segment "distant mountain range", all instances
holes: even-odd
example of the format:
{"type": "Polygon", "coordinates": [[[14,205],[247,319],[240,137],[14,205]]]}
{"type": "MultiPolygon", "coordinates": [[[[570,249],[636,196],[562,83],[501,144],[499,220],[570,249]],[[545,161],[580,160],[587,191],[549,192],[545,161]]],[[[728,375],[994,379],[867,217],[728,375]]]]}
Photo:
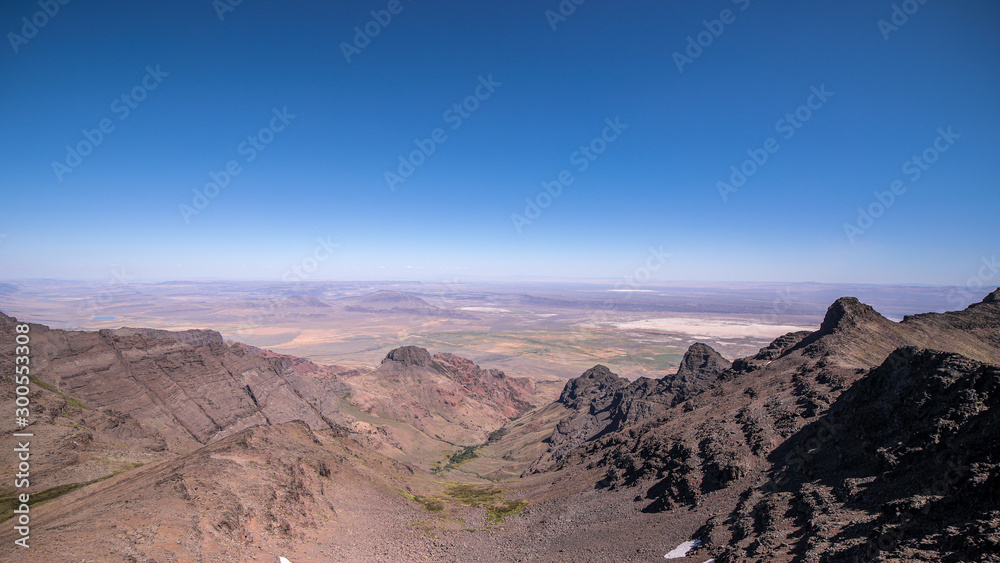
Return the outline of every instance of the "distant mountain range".
{"type": "Polygon", "coordinates": [[[342,298],[337,301],[346,312],[410,315],[471,319],[476,317],[472,315],[459,311],[441,308],[430,304],[421,298],[411,294],[397,291],[384,290],[357,297],[342,298]]]}
{"type": "MultiPolygon", "coordinates": [[[[459,356],[408,346],[390,351],[379,366],[369,370],[323,365],[224,340],[214,331],[173,332],[130,328],[92,332],[54,330],[32,324],[33,481],[35,498],[53,500],[31,507],[36,561],[157,560],[309,561],[442,560],[646,561],[660,558],[686,541],[693,549],[678,561],[1000,561],[1000,289],[963,311],[914,315],[894,323],[852,297],[832,303],[818,331],[785,334],[754,355],[728,361],[704,343],[689,347],[676,374],[628,381],[600,364],[567,382],[557,400],[543,400],[531,380],[483,368],[459,356]]],[[[409,294],[380,292],[338,304],[389,313],[427,310],[434,307],[409,294]]],[[[0,314],[0,370],[12,374],[15,319],[0,314]]],[[[0,558],[23,558],[8,525],[0,533],[0,558]]],[[[7,517],[13,508],[10,488],[0,491],[7,517]]],[[[12,405],[13,385],[0,387],[3,400],[12,405]]],[[[2,465],[0,478],[11,483],[13,464],[2,465]]],[[[9,436],[14,422],[6,416],[0,426],[9,436]]]]}

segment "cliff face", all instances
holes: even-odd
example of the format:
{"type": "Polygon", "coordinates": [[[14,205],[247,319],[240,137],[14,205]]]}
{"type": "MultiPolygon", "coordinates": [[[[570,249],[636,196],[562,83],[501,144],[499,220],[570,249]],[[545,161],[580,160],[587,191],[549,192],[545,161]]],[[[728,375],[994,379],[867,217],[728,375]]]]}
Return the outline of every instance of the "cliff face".
{"type": "MultiPolygon", "coordinates": [[[[31,325],[32,375],[43,386],[40,391],[72,396],[94,411],[111,410],[134,421],[151,434],[164,438],[167,449],[186,449],[251,426],[301,420],[316,428],[333,428],[337,424],[302,396],[302,389],[309,387],[317,372],[334,372],[338,370],[275,354],[266,354],[244,345],[225,345],[215,331],[193,331],[175,332],[147,329],[124,329],[95,332],[51,330],[39,325],[31,325]],[[295,369],[310,363],[308,370],[295,369]],[[299,371],[312,371],[307,378],[299,371]]],[[[5,316],[0,323],[4,344],[13,343],[13,319],[5,316]]],[[[348,390],[332,373],[324,381],[331,392],[348,390]]],[[[10,350],[1,350],[3,362],[10,362],[10,350]]]]}
{"type": "Polygon", "coordinates": [[[93,408],[113,408],[154,426],[176,439],[191,438],[203,445],[213,438],[255,425],[301,420],[315,427],[332,427],[331,423],[296,392],[289,360],[248,355],[241,349],[231,349],[216,338],[181,333],[177,338],[156,338],[157,331],[133,331],[68,332],[55,330],[45,333],[34,341],[36,376],[61,392],[74,396],[93,408]]]}

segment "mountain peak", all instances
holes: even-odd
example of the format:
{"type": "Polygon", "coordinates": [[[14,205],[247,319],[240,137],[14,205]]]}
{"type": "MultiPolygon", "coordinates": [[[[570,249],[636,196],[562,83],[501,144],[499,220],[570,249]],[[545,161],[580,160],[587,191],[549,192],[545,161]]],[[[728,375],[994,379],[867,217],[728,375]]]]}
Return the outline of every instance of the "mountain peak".
{"type": "Polygon", "coordinates": [[[710,346],[704,343],[696,342],[690,346],[684,355],[677,372],[677,378],[699,378],[703,374],[710,374],[716,375],[730,368],[731,364],[710,346]]]}
{"type": "Polygon", "coordinates": [[[1000,302],[1000,286],[998,288],[986,296],[982,301],[982,303],[991,303],[1000,302]]]}
{"type": "Polygon", "coordinates": [[[583,405],[592,402],[596,399],[611,397],[614,392],[626,386],[628,382],[603,365],[598,364],[578,377],[567,381],[558,401],[571,408],[578,408],[583,405]]]}
{"type": "Polygon", "coordinates": [[[884,318],[870,306],[862,303],[856,297],[841,297],[830,306],[820,327],[820,332],[827,334],[839,330],[879,320],[884,318]]]}
{"type": "Polygon", "coordinates": [[[671,377],[666,377],[662,380],[668,383],[667,387],[671,389],[689,387],[700,387],[714,380],[722,373],[731,367],[731,363],[710,346],[704,343],[696,342],[690,346],[685,353],[675,376],[671,377]]]}
{"type": "Polygon", "coordinates": [[[390,351],[382,362],[383,364],[389,361],[399,362],[408,366],[414,366],[429,367],[432,361],[430,353],[426,349],[414,346],[404,346],[390,351]]]}

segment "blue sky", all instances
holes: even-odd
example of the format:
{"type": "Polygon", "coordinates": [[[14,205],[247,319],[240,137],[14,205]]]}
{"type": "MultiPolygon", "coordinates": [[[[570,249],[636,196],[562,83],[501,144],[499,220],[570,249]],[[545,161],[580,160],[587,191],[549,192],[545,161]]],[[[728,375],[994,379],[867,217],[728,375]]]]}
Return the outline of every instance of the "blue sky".
{"type": "Polygon", "coordinates": [[[311,279],[445,279],[483,277],[623,278],[651,260],[651,249],[671,254],[650,279],[965,284],[1000,247],[997,157],[1000,152],[999,4],[974,1],[713,2],[586,1],[558,20],[559,1],[462,3],[426,0],[313,2],[244,1],[221,15],[210,0],[46,4],[17,0],[0,6],[0,53],[0,187],[5,221],[0,226],[0,278],[106,279],[122,267],[135,279],[279,278],[293,266],[325,252],[317,239],[338,245],[309,275],[311,279]],[[435,150],[413,157],[413,172],[402,183],[386,180],[417,147],[416,139],[435,150]],[[228,167],[240,171],[212,198],[195,195],[228,167]],[[572,179],[553,199],[542,187],[566,170],[572,179]],[[733,166],[752,172],[736,191],[732,182],[733,166]],[[355,43],[355,28],[367,27],[378,35],[355,43]],[[799,111],[798,128],[782,128],[780,120],[799,111]],[[76,160],[66,146],[90,153],[76,160]],[[602,153],[581,157],[581,145],[602,153]],[[914,155],[934,162],[906,164],[914,155]],[[355,44],[348,63],[343,44],[355,44]]]}

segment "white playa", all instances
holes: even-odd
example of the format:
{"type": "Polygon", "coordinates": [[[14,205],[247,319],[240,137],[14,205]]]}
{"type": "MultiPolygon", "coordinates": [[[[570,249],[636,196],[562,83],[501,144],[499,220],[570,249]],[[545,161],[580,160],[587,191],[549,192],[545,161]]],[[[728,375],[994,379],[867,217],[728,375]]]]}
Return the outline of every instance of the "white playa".
{"type": "Polygon", "coordinates": [[[647,330],[674,333],[682,333],[700,337],[719,338],[731,338],[752,337],[773,338],[792,332],[807,330],[814,331],[819,327],[810,327],[762,323],[751,319],[710,319],[691,317],[671,317],[648,319],[618,323],[614,325],[617,329],[629,330],[647,330]]]}

